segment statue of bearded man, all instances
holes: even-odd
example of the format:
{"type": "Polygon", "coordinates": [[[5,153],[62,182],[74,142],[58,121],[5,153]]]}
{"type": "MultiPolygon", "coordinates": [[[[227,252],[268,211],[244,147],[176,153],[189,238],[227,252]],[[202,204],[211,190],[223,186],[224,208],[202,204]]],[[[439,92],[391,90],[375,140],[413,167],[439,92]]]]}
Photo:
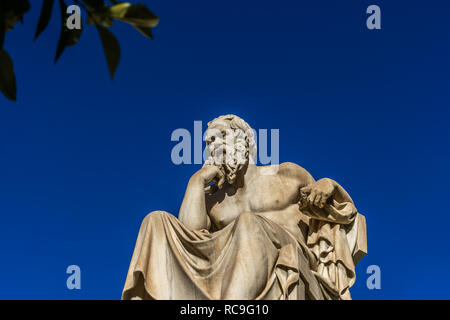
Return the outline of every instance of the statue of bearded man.
{"type": "Polygon", "coordinates": [[[257,166],[254,161],[256,146],[252,129],[244,120],[234,115],[224,115],[209,122],[205,138],[210,157],[201,169],[190,178],[179,213],[178,218],[163,211],[152,212],[146,216],[141,225],[122,296],[123,299],[341,299],[351,299],[349,289],[355,283],[355,266],[367,251],[365,220],[358,212],[352,200],[345,190],[335,181],[325,178],[316,181],[305,169],[293,163],[283,163],[278,166],[257,166]]]}

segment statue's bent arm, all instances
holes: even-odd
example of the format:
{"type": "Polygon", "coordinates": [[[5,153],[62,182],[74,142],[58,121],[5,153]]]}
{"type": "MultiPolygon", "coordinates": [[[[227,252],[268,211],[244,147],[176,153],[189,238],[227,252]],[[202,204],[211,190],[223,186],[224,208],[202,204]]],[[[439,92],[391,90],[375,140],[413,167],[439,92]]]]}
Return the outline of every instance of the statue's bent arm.
{"type": "Polygon", "coordinates": [[[337,182],[329,178],[323,178],[317,181],[311,176],[307,170],[294,163],[287,162],[280,165],[280,174],[288,179],[296,181],[300,191],[300,205],[302,212],[311,218],[339,224],[347,224],[352,223],[356,215],[357,210],[351,198],[344,188],[337,182]]]}
{"type": "Polygon", "coordinates": [[[209,229],[211,225],[211,222],[206,210],[205,197],[204,186],[204,182],[201,176],[195,173],[190,179],[188,183],[184,197],[180,209],[178,218],[183,224],[193,229],[198,230],[205,229],[209,229]]]}

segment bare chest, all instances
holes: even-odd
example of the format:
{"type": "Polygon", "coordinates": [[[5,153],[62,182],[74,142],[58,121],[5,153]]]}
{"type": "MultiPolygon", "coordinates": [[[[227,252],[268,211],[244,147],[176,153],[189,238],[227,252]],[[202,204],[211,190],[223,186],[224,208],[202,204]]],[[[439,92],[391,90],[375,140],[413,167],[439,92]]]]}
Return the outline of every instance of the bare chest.
{"type": "Polygon", "coordinates": [[[251,186],[236,190],[231,188],[220,193],[209,199],[209,214],[212,221],[217,227],[221,228],[232,222],[235,219],[243,212],[251,212],[257,214],[272,213],[284,210],[298,201],[298,191],[295,186],[274,177],[269,177],[266,179],[261,179],[254,182],[251,186]]]}

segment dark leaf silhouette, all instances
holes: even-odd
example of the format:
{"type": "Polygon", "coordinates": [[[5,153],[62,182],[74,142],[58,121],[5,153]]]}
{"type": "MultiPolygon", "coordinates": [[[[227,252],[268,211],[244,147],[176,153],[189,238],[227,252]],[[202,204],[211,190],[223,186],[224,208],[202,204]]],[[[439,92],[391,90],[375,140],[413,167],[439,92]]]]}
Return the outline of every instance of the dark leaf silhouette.
{"type": "Polygon", "coordinates": [[[7,98],[14,101],[16,100],[17,87],[16,86],[16,80],[13,68],[13,63],[11,58],[8,53],[4,50],[0,50],[0,89],[7,98]]]}
{"type": "Polygon", "coordinates": [[[96,27],[100,36],[105,55],[107,61],[108,67],[110,74],[112,80],[116,70],[120,61],[121,52],[120,45],[117,39],[111,31],[106,28],[102,26],[97,24],[96,27]]]}
{"type": "Polygon", "coordinates": [[[57,47],[54,63],[56,63],[59,58],[64,51],[67,46],[71,46],[75,45],[78,41],[82,33],[82,29],[78,30],[71,30],[67,29],[66,24],[67,15],[66,10],[67,12],[67,7],[64,1],[60,0],[61,18],[62,22],[61,23],[61,32],[57,47]]]}
{"type": "Polygon", "coordinates": [[[143,27],[135,26],[136,29],[143,35],[151,39],[153,39],[152,29],[149,27],[143,27]]]}
{"type": "Polygon", "coordinates": [[[105,5],[103,0],[84,0],[84,1],[89,7],[96,8],[96,9],[103,8],[105,5]]]}
{"type": "Polygon", "coordinates": [[[5,37],[6,29],[4,20],[0,16],[0,51],[3,47],[3,45],[5,37]]]}
{"type": "Polygon", "coordinates": [[[61,23],[61,31],[57,46],[57,47],[56,53],[54,61],[55,64],[65,49],[67,45],[68,41],[68,35],[66,31],[66,24],[65,26],[66,20],[66,13],[67,7],[63,0],[59,0],[60,5],[61,23]]]}
{"type": "Polygon", "coordinates": [[[44,0],[43,3],[40,16],[38,23],[34,39],[35,41],[38,37],[45,29],[48,25],[50,20],[53,8],[54,2],[54,0],[44,0]]]}
{"type": "Polygon", "coordinates": [[[15,24],[20,21],[23,21],[23,16],[30,8],[30,4],[28,0],[0,0],[0,6],[1,18],[3,22],[4,26],[4,30],[7,32],[13,29],[15,24]]]}
{"type": "MultiPolygon", "coordinates": [[[[143,4],[133,4],[127,2],[112,0],[42,0],[42,5],[34,36],[34,41],[47,29],[52,18],[55,8],[55,2],[59,2],[59,10],[61,22],[60,34],[58,39],[54,61],[55,64],[68,47],[77,44],[82,34],[82,30],[79,26],[78,21],[72,20],[80,18],[78,9],[76,15],[67,12],[68,4],[79,6],[87,16],[87,24],[95,25],[100,37],[110,76],[113,79],[121,59],[121,48],[119,42],[109,28],[113,26],[114,21],[121,21],[129,24],[147,38],[153,39],[152,28],[159,24],[159,18],[143,4]]],[[[9,100],[16,100],[16,78],[14,73],[13,62],[8,53],[3,50],[6,34],[15,27],[20,20],[23,24],[23,16],[31,7],[30,2],[37,3],[36,1],[22,0],[0,0],[0,90],[9,100]]]]}
{"type": "Polygon", "coordinates": [[[21,20],[22,16],[29,10],[31,6],[28,0],[3,0],[5,3],[5,7],[8,9],[12,10],[18,17],[17,21],[21,20]]]}

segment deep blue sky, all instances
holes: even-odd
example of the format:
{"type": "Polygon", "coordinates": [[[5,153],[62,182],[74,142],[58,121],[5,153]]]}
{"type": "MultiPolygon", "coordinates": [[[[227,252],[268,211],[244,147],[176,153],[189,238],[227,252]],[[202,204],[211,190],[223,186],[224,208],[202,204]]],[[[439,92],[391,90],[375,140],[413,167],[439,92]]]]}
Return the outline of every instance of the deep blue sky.
{"type": "Polygon", "coordinates": [[[171,132],[178,127],[193,130],[193,120],[208,121],[221,114],[234,113],[243,117],[255,128],[280,128],[280,161],[293,161],[305,167],[316,178],[329,177],[338,181],[349,191],[359,210],[367,217],[369,253],[357,267],[357,282],[352,291],[354,299],[387,299],[450,298],[448,231],[450,220],[448,205],[449,178],[450,35],[450,4],[446,1],[253,1],[156,0],[145,2],[162,20],[154,30],[155,40],[147,40],[127,25],[116,24],[113,29],[122,44],[122,60],[114,81],[110,81],[98,36],[94,26],[87,27],[79,44],[65,52],[56,66],[52,65],[60,20],[57,16],[36,43],[32,42],[41,2],[33,1],[33,9],[25,18],[25,24],[7,35],[5,47],[13,57],[19,86],[18,102],[13,104],[0,95],[0,299],[116,299],[120,297],[141,220],[149,212],[160,209],[177,214],[188,178],[200,167],[195,165],[174,165],[171,161],[171,132]],[[382,9],[382,30],[370,31],[365,27],[366,7],[377,3],[382,9]],[[72,264],[80,265],[82,272],[82,290],[66,290],[66,267],[72,264]],[[373,264],[381,266],[381,290],[368,290],[366,268],[373,264]]]}

